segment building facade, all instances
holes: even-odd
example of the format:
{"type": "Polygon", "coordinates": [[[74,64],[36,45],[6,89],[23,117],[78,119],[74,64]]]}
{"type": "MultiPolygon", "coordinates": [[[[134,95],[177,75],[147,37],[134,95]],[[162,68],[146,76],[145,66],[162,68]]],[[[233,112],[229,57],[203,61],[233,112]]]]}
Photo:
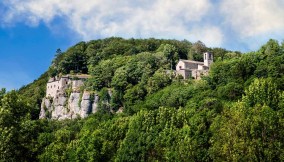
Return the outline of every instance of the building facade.
{"type": "Polygon", "coordinates": [[[71,87],[73,91],[79,90],[77,89],[80,88],[83,84],[85,79],[89,78],[89,75],[65,75],[67,76],[57,77],[50,78],[47,84],[46,89],[46,97],[50,97],[55,98],[56,96],[59,92],[63,92],[69,86],[71,87]]]}
{"type": "Polygon", "coordinates": [[[188,60],[179,60],[178,64],[176,66],[176,74],[179,75],[180,75],[185,79],[191,78],[195,79],[199,79],[202,77],[200,76],[208,75],[210,65],[213,63],[213,54],[208,52],[205,52],[203,55],[204,60],[203,62],[188,60]]]}

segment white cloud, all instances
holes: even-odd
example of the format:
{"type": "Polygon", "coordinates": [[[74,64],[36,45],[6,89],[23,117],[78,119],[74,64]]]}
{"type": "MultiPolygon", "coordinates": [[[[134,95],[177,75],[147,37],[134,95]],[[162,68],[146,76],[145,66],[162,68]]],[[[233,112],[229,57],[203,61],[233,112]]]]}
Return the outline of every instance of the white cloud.
{"type": "Polygon", "coordinates": [[[64,18],[70,28],[77,33],[85,40],[112,36],[133,37],[140,37],[144,38],[149,37],[166,38],[187,39],[192,41],[201,40],[205,40],[206,45],[221,45],[222,41],[222,35],[221,30],[216,27],[217,26],[204,29],[201,25],[204,18],[211,11],[213,6],[209,0],[201,0],[197,1],[193,0],[178,0],[174,1],[170,0],[139,0],[135,1],[129,0],[94,0],[96,1],[83,0],[4,0],[4,4],[9,7],[9,8],[4,16],[5,23],[21,22],[25,22],[30,25],[37,25],[41,21],[48,24],[58,17],[64,18]],[[203,31],[196,29],[199,27],[205,30],[203,31]]]}
{"type": "Polygon", "coordinates": [[[225,48],[230,48],[230,44],[238,42],[242,45],[248,46],[252,50],[258,47],[270,38],[281,40],[281,36],[284,32],[284,0],[218,0],[214,1],[206,0],[134,0],[90,0],[3,0],[0,2],[6,6],[6,10],[0,16],[0,25],[15,24],[19,22],[23,22],[31,26],[37,26],[41,21],[53,30],[58,30],[58,26],[54,25],[54,21],[64,20],[58,24],[65,25],[77,34],[76,37],[86,40],[116,36],[128,38],[132,37],[137,38],[147,38],[149,37],[162,38],[188,39],[190,41],[202,40],[207,46],[216,46],[229,45],[225,48]]]}
{"type": "Polygon", "coordinates": [[[220,8],[222,13],[225,17],[225,23],[230,25],[237,33],[241,34],[241,38],[251,37],[261,35],[266,33],[267,34],[277,31],[283,31],[284,25],[284,0],[222,0],[220,8]]]}
{"type": "Polygon", "coordinates": [[[196,39],[197,41],[198,39],[200,40],[207,45],[209,44],[214,47],[219,47],[223,40],[224,40],[224,36],[222,32],[219,28],[212,26],[209,25],[207,26],[196,28],[191,31],[192,35],[191,37],[196,39]]]}

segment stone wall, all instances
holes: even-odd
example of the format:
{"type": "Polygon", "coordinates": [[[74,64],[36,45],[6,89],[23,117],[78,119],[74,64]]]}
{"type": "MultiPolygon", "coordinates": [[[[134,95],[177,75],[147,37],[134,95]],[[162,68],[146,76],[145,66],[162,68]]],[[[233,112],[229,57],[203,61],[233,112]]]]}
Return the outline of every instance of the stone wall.
{"type": "Polygon", "coordinates": [[[187,79],[191,77],[191,70],[178,70],[177,72],[176,70],[176,75],[180,75],[183,76],[184,79],[187,79]]]}
{"type": "Polygon", "coordinates": [[[88,116],[88,114],[92,113],[97,112],[98,105],[99,99],[97,95],[92,96],[89,92],[81,90],[81,88],[84,84],[84,80],[89,76],[83,76],[83,78],[80,78],[67,75],[60,78],[55,77],[50,79],[48,83],[47,82],[46,97],[42,101],[40,114],[38,118],[45,118],[62,120],[63,119],[73,119],[79,117],[84,118],[88,116]],[[68,90],[68,95],[67,92],[67,88],[68,90]]]}
{"type": "Polygon", "coordinates": [[[199,78],[200,80],[202,76],[207,76],[208,74],[208,70],[192,70],[191,76],[195,79],[199,80],[199,78]]]}
{"type": "Polygon", "coordinates": [[[71,83],[70,82],[69,78],[63,77],[59,79],[55,78],[51,79],[47,84],[46,91],[46,97],[48,97],[49,96],[54,98],[55,96],[56,98],[56,94],[63,89],[66,88],[67,85],[71,83]]]}
{"type": "Polygon", "coordinates": [[[180,60],[176,66],[176,70],[178,71],[185,68],[184,62],[181,61],[180,60]]]}

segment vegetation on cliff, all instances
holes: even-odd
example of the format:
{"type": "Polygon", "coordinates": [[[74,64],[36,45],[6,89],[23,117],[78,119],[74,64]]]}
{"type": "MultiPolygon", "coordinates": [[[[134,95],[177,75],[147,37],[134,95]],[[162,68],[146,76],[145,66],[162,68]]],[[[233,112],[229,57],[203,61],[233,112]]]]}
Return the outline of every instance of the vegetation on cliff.
{"type": "Polygon", "coordinates": [[[0,158],[4,161],[145,161],[278,161],[284,161],[284,120],[284,43],[280,44],[274,40],[270,40],[257,51],[243,54],[219,48],[208,48],[201,42],[192,43],[187,41],[148,39],[135,39],[109,38],[107,39],[81,42],[63,52],[58,50],[49,70],[37,80],[17,91],[7,92],[0,90],[0,158]],[[83,119],[59,121],[37,120],[41,99],[45,94],[45,86],[49,76],[60,75],[69,73],[88,73],[92,76],[88,81],[85,88],[98,93],[100,97],[99,112],[83,119]],[[214,55],[214,63],[210,70],[210,74],[201,80],[183,80],[172,75],[171,71],[179,59],[189,59],[200,60],[204,51],[211,51],[214,55]],[[110,112],[123,108],[123,113],[115,114],[110,112]],[[108,91],[113,93],[109,96],[108,91]]]}

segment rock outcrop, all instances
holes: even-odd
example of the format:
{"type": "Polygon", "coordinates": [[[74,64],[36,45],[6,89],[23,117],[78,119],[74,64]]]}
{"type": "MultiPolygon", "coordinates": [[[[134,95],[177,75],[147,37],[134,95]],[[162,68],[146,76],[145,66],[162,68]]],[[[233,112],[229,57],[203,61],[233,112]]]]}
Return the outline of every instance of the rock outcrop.
{"type": "MultiPolygon", "coordinates": [[[[66,119],[85,118],[90,114],[95,113],[99,110],[98,109],[99,102],[106,105],[110,105],[108,100],[106,101],[100,101],[98,94],[91,93],[85,90],[84,89],[84,81],[90,76],[86,75],[66,75],[66,76],[50,78],[47,85],[46,97],[43,98],[41,106],[41,110],[39,116],[40,119],[46,118],[49,119],[62,120],[66,119]]],[[[112,95],[111,89],[107,91],[110,98],[112,95]]],[[[111,109],[110,112],[115,113],[111,109]]],[[[121,110],[117,112],[122,112],[122,108],[121,110]]]]}
{"type": "Polygon", "coordinates": [[[89,94],[91,93],[82,89],[84,85],[84,81],[88,76],[84,75],[78,76],[65,75],[60,78],[51,78],[47,84],[46,97],[42,99],[41,109],[39,117],[40,119],[44,118],[61,120],[66,119],[74,119],[79,117],[84,118],[88,116],[89,114],[97,112],[99,99],[96,94],[89,94]]]}
{"type": "Polygon", "coordinates": [[[72,92],[69,97],[64,95],[65,94],[59,94],[55,97],[54,98],[48,97],[43,98],[41,106],[41,110],[39,118],[45,118],[61,120],[66,119],[74,119],[79,117],[84,118],[88,116],[89,114],[97,112],[98,102],[99,100],[97,95],[91,95],[89,92],[85,91],[83,93],[77,92],[72,92]]]}

